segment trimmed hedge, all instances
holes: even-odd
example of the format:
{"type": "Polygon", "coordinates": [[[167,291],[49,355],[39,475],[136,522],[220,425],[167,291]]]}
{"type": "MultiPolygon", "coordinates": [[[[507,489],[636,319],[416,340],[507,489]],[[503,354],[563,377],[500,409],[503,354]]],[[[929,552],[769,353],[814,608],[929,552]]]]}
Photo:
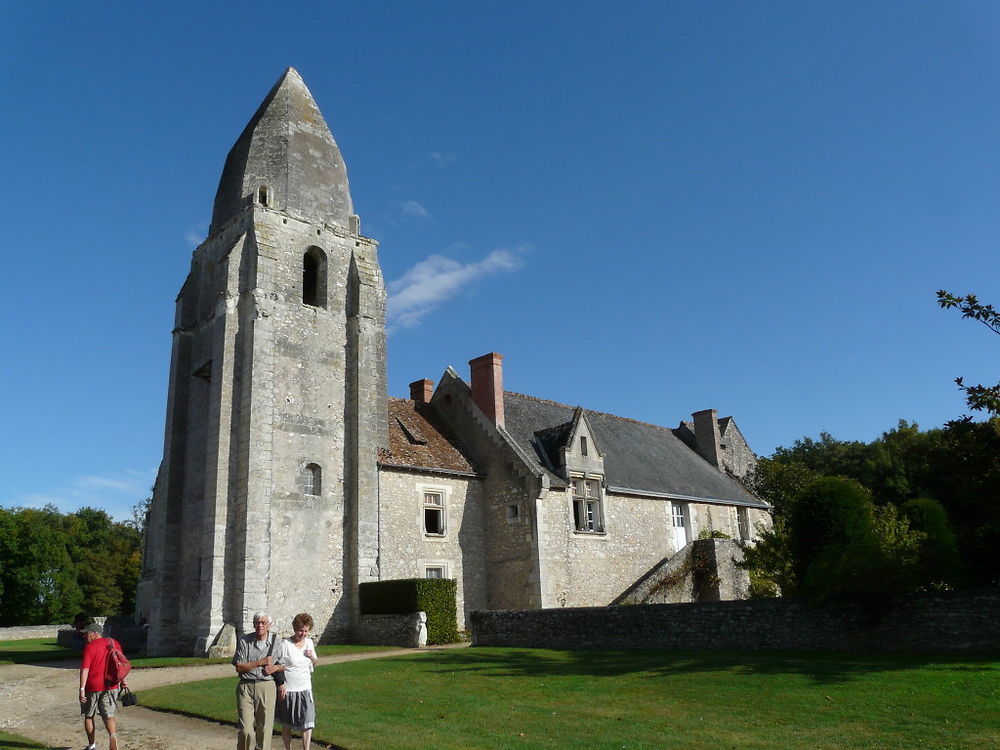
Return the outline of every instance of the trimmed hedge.
{"type": "Polygon", "coordinates": [[[456,596],[456,581],[452,579],[413,578],[361,583],[359,592],[361,614],[407,614],[423,610],[427,617],[428,645],[458,642],[456,596]]]}

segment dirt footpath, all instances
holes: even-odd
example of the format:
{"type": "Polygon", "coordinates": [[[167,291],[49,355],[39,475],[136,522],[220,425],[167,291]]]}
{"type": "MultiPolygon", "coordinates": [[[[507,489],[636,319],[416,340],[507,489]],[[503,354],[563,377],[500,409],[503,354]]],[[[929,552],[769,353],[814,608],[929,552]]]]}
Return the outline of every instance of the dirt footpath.
{"type": "MultiPolygon", "coordinates": [[[[0,665],[0,728],[26,737],[60,750],[76,750],[86,745],[78,699],[78,660],[40,663],[36,665],[0,665]]],[[[118,736],[120,750],[231,750],[235,746],[236,732],[234,726],[160,712],[136,706],[119,710],[118,736]]],[[[233,677],[235,691],[235,675],[231,665],[135,669],[127,680],[140,699],[144,690],[159,686],[227,676],[233,677]]],[[[413,653],[410,649],[321,657],[320,665],[413,653]]],[[[99,718],[97,740],[99,748],[107,748],[107,735],[99,718]]],[[[277,736],[272,746],[273,750],[282,748],[277,736]]]]}

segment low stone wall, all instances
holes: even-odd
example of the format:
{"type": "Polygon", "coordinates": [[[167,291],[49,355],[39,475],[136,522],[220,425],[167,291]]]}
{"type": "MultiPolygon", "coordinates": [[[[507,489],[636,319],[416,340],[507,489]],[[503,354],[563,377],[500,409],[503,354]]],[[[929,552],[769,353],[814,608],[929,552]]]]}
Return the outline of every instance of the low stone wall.
{"type": "Polygon", "coordinates": [[[419,648],[427,645],[426,613],[420,612],[402,615],[391,614],[379,615],[362,615],[354,634],[354,640],[358,643],[369,645],[398,646],[408,648],[419,648]]]}
{"type": "Polygon", "coordinates": [[[570,649],[779,650],[847,652],[904,652],[923,653],[1000,651],[1000,589],[978,591],[948,592],[898,597],[877,607],[842,602],[818,608],[786,599],[517,611],[474,611],[470,618],[474,646],[502,646],[570,649]]]}
{"type": "MultiPolygon", "coordinates": [[[[145,655],[147,628],[135,625],[130,617],[116,617],[95,617],[92,621],[102,627],[104,636],[116,639],[121,645],[124,651],[131,655],[145,655]]],[[[82,649],[86,639],[81,632],[74,629],[70,626],[61,626],[56,635],[58,645],[69,648],[82,649]]]]}
{"type": "Polygon", "coordinates": [[[62,625],[17,626],[0,628],[0,641],[5,640],[21,640],[41,638],[56,638],[59,630],[72,627],[69,623],[62,625]]]}

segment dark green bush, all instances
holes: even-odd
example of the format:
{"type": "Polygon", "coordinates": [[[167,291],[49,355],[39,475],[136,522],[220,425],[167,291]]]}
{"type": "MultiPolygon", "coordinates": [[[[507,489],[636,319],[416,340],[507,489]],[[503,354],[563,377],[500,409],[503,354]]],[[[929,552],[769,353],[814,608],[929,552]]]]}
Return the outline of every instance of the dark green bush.
{"type": "Polygon", "coordinates": [[[407,614],[423,610],[427,616],[428,644],[435,644],[458,642],[456,596],[456,581],[451,579],[412,578],[362,583],[359,588],[361,614],[407,614]]]}

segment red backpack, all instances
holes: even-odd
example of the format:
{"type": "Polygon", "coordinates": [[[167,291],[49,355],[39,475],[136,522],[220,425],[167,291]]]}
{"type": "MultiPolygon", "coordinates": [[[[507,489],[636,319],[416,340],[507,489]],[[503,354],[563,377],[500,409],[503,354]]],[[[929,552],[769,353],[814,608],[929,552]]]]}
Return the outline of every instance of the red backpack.
{"type": "Polygon", "coordinates": [[[109,638],[109,649],[107,659],[107,683],[116,686],[124,680],[131,670],[131,664],[122,652],[120,644],[116,640],[109,638]]]}

